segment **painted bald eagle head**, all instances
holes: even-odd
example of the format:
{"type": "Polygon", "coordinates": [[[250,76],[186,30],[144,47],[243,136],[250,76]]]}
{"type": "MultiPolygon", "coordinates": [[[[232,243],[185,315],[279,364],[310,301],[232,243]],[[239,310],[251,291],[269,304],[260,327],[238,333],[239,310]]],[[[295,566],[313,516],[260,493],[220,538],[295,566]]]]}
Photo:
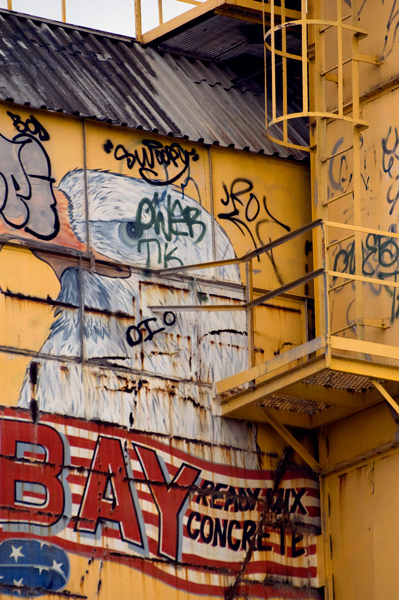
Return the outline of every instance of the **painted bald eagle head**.
{"type": "MultiPolygon", "coordinates": [[[[84,173],[81,169],[69,172],[61,181],[58,189],[67,196],[69,203],[68,207],[70,224],[78,240],[85,244],[87,237],[87,221],[89,225],[90,246],[98,253],[111,260],[146,268],[163,268],[212,261],[215,249],[217,259],[234,257],[232,244],[222,228],[198,202],[174,186],[155,186],[145,181],[108,172],[89,170],[87,174],[88,218],[86,222],[86,207],[84,173]]],[[[219,275],[224,279],[239,281],[239,272],[236,266],[229,266],[220,271],[219,275]]]]}
{"type": "MultiPolygon", "coordinates": [[[[59,273],[61,286],[55,318],[48,336],[41,349],[43,355],[56,357],[60,360],[43,360],[40,365],[35,394],[40,410],[109,421],[127,426],[133,422],[139,428],[187,436],[189,426],[193,436],[217,437],[220,426],[210,411],[211,383],[245,369],[247,353],[245,313],[241,312],[199,312],[153,313],[151,306],[190,304],[207,295],[212,302],[242,301],[242,289],[225,289],[219,280],[204,282],[176,278],[172,281],[152,271],[133,269],[128,277],[90,269],[79,272],[77,264],[67,261],[59,273]],[[143,390],[136,396],[132,395],[136,379],[144,373],[151,390],[143,390]],[[167,393],[164,383],[173,377],[178,381],[174,395],[167,393]],[[130,384],[121,386],[119,369],[128,374],[130,384]],[[207,406],[206,416],[195,407],[203,404],[207,406]],[[83,299],[83,319],[77,309],[83,299]],[[64,358],[68,361],[62,371],[60,363],[64,358]],[[187,396],[195,401],[186,407],[187,396]],[[190,425],[186,417],[191,406],[190,425]],[[170,410],[171,401],[177,405],[170,410]]],[[[88,171],[86,183],[82,169],[68,172],[60,183],[59,190],[68,202],[68,225],[83,248],[87,241],[99,258],[133,267],[161,269],[167,267],[211,261],[213,257],[230,258],[234,256],[232,244],[223,230],[201,204],[173,186],[155,186],[141,180],[101,171],[88,171]]],[[[219,269],[218,276],[230,282],[240,282],[238,267],[232,265],[219,269]]],[[[18,403],[28,407],[32,396],[28,373],[18,403]]],[[[224,425],[227,443],[233,443],[236,425],[224,425]]],[[[201,271],[201,276],[214,274],[201,271]]]]}

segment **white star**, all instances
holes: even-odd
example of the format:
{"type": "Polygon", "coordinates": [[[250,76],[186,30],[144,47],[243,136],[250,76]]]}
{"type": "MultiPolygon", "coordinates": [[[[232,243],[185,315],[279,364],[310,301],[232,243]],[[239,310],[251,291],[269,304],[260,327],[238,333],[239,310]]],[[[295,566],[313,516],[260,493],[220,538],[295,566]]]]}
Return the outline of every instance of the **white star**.
{"type": "Polygon", "coordinates": [[[51,569],[52,569],[61,574],[64,576],[65,576],[65,574],[62,570],[61,567],[64,565],[61,563],[56,563],[55,559],[54,561],[53,559],[53,565],[52,563],[51,569]]]}
{"type": "Polygon", "coordinates": [[[49,568],[40,566],[36,566],[35,569],[36,567],[39,571],[39,575],[40,573],[41,575],[42,571],[49,571],[49,568]]]}
{"type": "Polygon", "coordinates": [[[18,558],[20,557],[24,557],[23,553],[21,552],[22,546],[16,548],[12,545],[11,544],[12,550],[10,557],[14,558],[15,562],[18,562],[18,558]]]}
{"type": "Polygon", "coordinates": [[[23,587],[23,578],[19,579],[21,580],[18,580],[18,581],[14,579],[13,581],[13,585],[17,587],[23,587]]]}
{"type": "Polygon", "coordinates": [[[38,542],[40,543],[40,549],[44,548],[42,547],[45,546],[49,546],[50,548],[51,544],[50,543],[43,541],[38,542]]]}

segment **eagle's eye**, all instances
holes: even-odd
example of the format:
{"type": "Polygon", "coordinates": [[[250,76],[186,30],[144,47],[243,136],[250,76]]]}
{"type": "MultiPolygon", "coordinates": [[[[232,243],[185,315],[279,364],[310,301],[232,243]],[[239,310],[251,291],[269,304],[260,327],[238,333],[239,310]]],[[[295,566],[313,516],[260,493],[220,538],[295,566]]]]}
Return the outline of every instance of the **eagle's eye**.
{"type": "Polygon", "coordinates": [[[128,222],[123,222],[119,225],[118,232],[120,238],[122,242],[128,245],[133,245],[137,241],[138,237],[136,229],[135,221],[128,222]]]}

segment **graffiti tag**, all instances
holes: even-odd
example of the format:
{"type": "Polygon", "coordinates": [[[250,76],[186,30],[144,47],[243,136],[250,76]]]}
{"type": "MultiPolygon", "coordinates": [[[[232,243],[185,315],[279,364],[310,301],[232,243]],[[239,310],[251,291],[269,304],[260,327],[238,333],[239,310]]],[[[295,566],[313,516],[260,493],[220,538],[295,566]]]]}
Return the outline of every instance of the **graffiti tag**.
{"type": "Polygon", "coordinates": [[[170,184],[176,181],[189,169],[190,161],[196,161],[200,159],[195,149],[184,150],[176,141],[169,145],[165,145],[159,141],[146,139],[142,141],[142,147],[130,152],[121,144],[114,146],[111,140],[106,140],[103,146],[104,151],[109,154],[113,151],[114,158],[118,161],[124,161],[130,171],[137,163],[140,176],[146,181],[158,186],[170,184]],[[172,174],[169,175],[168,170],[172,167],[172,174]]]}
{"type": "Polygon", "coordinates": [[[143,198],[138,205],[134,221],[122,225],[129,230],[129,236],[138,240],[137,248],[138,253],[147,250],[147,266],[151,265],[151,254],[157,253],[157,262],[167,268],[169,263],[174,261],[183,266],[183,261],[174,255],[178,249],[175,245],[169,249],[169,244],[172,240],[182,236],[191,238],[194,244],[200,243],[206,234],[206,224],[200,219],[201,209],[194,206],[183,206],[181,201],[177,199],[173,200],[169,194],[166,198],[166,203],[164,197],[160,198],[158,193],[154,193],[153,199],[143,198]],[[161,237],[161,241],[156,237],[146,238],[142,237],[147,231],[161,237]]]}
{"type": "MultiPolygon", "coordinates": [[[[154,330],[151,328],[150,323],[153,322],[157,323],[157,318],[148,318],[143,320],[136,325],[130,326],[126,332],[126,339],[128,344],[132,347],[138,345],[142,342],[150,341],[159,333],[165,330],[164,326],[154,330]],[[143,337],[143,329],[147,333],[146,337],[143,337]]],[[[176,321],[176,316],[172,311],[167,311],[163,314],[162,321],[165,326],[170,327],[174,325],[176,321]]]]}
{"type": "Polygon", "coordinates": [[[392,180],[387,191],[386,200],[391,207],[389,213],[391,216],[399,198],[399,136],[398,129],[396,128],[389,127],[388,133],[382,140],[382,166],[383,172],[388,174],[389,178],[392,180]]]}
{"type": "MultiPolygon", "coordinates": [[[[394,278],[395,283],[399,274],[399,247],[397,239],[385,236],[369,233],[362,245],[362,275],[366,277],[373,277],[382,280],[394,278]]],[[[355,242],[350,242],[346,248],[340,248],[336,254],[334,262],[333,270],[343,273],[355,274],[355,242]]],[[[398,296],[394,291],[387,287],[387,292],[392,298],[391,320],[394,321],[399,317],[399,306],[397,306],[398,296]]],[[[381,290],[371,286],[375,293],[379,294],[381,290]]],[[[338,277],[334,277],[334,282],[337,278],[338,277]]]]}
{"type": "Polygon", "coordinates": [[[7,111],[7,115],[11,118],[15,129],[20,133],[30,134],[38,136],[41,141],[48,141],[50,137],[47,131],[39,121],[32,115],[28,116],[30,117],[24,121],[18,114],[11,113],[10,111],[7,111]]]}
{"type": "Polygon", "coordinates": [[[290,231],[290,227],[280,221],[272,215],[267,205],[267,200],[265,194],[261,201],[253,192],[253,184],[249,179],[239,178],[233,181],[229,188],[223,183],[225,198],[221,199],[222,205],[229,209],[229,212],[222,212],[218,214],[218,218],[229,221],[235,225],[244,236],[249,235],[255,248],[266,243],[262,238],[260,233],[261,227],[264,223],[271,223],[276,224],[286,231],[290,231]],[[250,224],[255,223],[255,234],[251,231],[250,224]],[[259,215],[263,218],[258,219],[259,215]]]}
{"type": "Polygon", "coordinates": [[[41,142],[49,139],[48,133],[35,117],[31,116],[24,121],[16,114],[8,112],[18,133],[11,140],[0,134],[0,152],[2,159],[0,170],[0,213],[7,226],[17,230],[21,229],[39,239],[50,240],[57,236],[60,227],[53,187],[54,180],[51,175],[51,165],[49,157],[41,142]]]}

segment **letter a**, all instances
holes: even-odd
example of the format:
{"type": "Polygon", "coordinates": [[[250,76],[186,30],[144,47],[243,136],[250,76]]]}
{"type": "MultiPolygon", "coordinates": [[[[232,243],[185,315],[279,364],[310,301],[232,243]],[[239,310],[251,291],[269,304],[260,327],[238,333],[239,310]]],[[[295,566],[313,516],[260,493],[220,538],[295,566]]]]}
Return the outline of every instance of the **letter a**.
{"type": "Polygon", "coordinates": [[[95,534],[99,523],[109,521],[117,523],[120,531],[121,539],[135,545],[138,548],[145,549],[141,513],[132,479],[128,462],[125,458],[120,439],[99,436],[94,453],[80,508],[76,527],[77,531],[95,534]]]}

